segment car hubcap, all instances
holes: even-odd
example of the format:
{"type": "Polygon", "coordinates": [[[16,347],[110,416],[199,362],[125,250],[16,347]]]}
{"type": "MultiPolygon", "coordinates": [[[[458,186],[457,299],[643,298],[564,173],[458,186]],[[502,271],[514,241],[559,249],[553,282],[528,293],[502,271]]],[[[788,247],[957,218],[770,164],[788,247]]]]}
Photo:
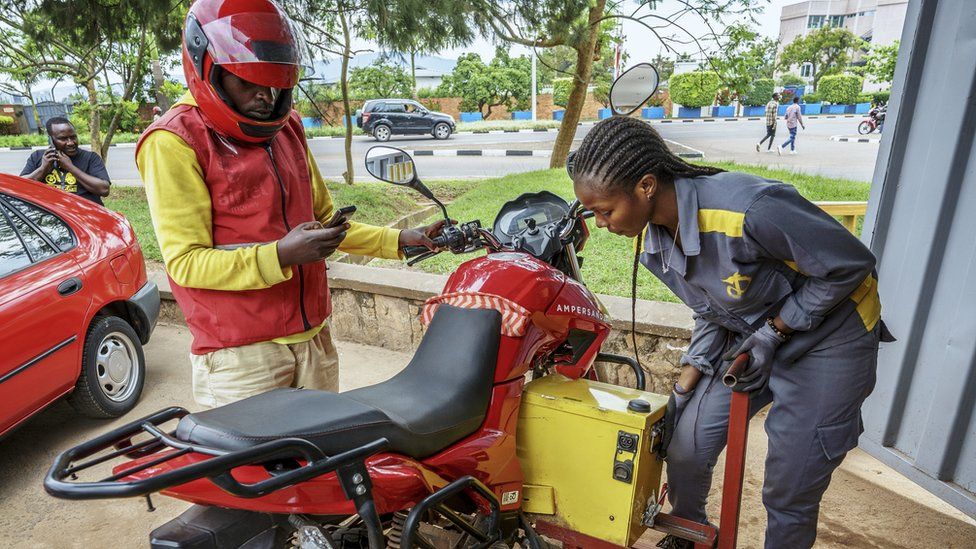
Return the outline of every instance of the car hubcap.
{"type": "Polygon", "coordinates": [[[389,135],[389,131],[386,127],[381,127],[377,129],[377,137],[382,140],[384,140],[388,139],[389,135]]]}
{"type": "Polygon", "coordinates": [[[114,332],[104,337],[98,348],[96,359],[96,375],[103,394],[113,401],[118,402],[124,401],[131,396],[137,384],[138,370],[138,357],[133,343],[123,334],[114,332]]]}
{"type": "Polygon", "coordinates": [[[442,139],[447,137],[449,133],[448,128],[442,125],[437,127],[436,134],[437,132],[437,137],[442,138],[442,139]]]}

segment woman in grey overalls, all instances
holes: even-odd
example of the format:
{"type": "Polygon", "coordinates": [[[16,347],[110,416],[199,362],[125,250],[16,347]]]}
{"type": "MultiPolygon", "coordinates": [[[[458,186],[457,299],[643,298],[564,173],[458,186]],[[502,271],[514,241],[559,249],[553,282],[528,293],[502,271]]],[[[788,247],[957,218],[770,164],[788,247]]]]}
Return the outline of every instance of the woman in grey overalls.
{"type": "MultiPolygon", "coordinates": [[[[690,165],[674,155],[650,125],[630,117],[615,117],[596,124],[573,157],[574,192],[583,205],[594,212],[597,226],[628,238],[641,238],[636,260],[666,284],[694,312],[695,324],[689,348],[681,359],[682,366],[701,378],[694,387],[675,386],[677,420],[667,451],[670,498],[674,515],[706,524],[705,505],[716,461],[725,444],[731,391],[720,381],[733,356],[747,352],[751,358],[738,389],[751,392],[751,414],[772,403],[765,426],[769,441],[762,498],[768,514],[765,548],[799,549],[813,546],[820,501],[833,471],[856,444],[862,430],[860,407],[874,387],[878,345],[883,329],[872,253],[854,236],[789,185],[742,173],[690,165]]],[[[690,543],[669,536],[660,546],[691,547],[690,543]]]]}

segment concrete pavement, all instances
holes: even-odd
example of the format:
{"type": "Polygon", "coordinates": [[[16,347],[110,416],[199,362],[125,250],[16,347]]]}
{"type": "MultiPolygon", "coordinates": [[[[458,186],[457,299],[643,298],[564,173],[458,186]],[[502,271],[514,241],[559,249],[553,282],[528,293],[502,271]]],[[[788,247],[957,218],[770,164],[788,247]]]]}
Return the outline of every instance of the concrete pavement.
{"type": "MultiPolygon", "coordinates": [[[[182,502],[159,496],[152,498],[158,510],[148,513],[143,499],[87,501],[60,501],[44,494],[42,478],[58,452],[121,424],[173,404],[197,409],[190,395],[190,369],[187,357],[189,334],[182,325],[159,324],[146,351],[148,374],[143,400],[128,417],[112,421],[98,421],[79,418],[67,404],[61,402],[40,413],[0,443],[0,547],[43,549],[81,548],[90,549],[147,547],[148,533],[186,509],[182,502]]],[[[836,473],[822,505],[818,548],[907,548],[926,547],[971,548],[976,535],[975,523],[864,453],[855,449],[836,473]]],[[[766,440],[761,424],[765,414],[760,412],[751,427],[739,547],[745,549],[760,547],[766,518],[760,502],[766,440]]],[[[410,355],[340,341],[338,345],[342,364],[340,382],[343,390],[376,383],[388,378],[405,365],[410,355]]],[[[722,460],[717,466],[709,512],[716,517],[719,511],[722,460]]],[[[644,538],[651,542],[660,536],[649,532],[644,538]]]]}

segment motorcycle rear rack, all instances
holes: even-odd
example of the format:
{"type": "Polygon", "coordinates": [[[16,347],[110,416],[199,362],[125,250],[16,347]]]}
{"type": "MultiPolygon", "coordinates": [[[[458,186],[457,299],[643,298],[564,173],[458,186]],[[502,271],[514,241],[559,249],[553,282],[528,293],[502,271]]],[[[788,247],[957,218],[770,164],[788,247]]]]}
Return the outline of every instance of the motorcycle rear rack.
{"type": "Polygon", "coordinates": [[[180,407],[171,407],[132,422],[61,453],[47,473],[44,483],[46,491],[53,496],[64,499],[79,500],[116,498],[144,496],[206,477],[229,494],[243,498],[256,498],[337,470],[340,483],[347,498],[358,504],[366,498],[372,506],[371,485],[364,461],[368,457],[389,448],[389,440],[382,438],[333,456],[327,456],[311,442],[300,438],[284,438],[270,441],[242,450],[228,451],[182,441],[160,429],[160,425],[185,416],[190,412],[180,407]],[[241,483],[230,474],[237,467],[262,464],[273,460],[286,458],[304,459],[306,464],[255,483],[241,483]],[[77,473],[122,456],[134,459],[156,454],[160,456],[93,482],[75,481],[77,473]],[[209,455],[209,459],[144,479],[122,480],[127,477],[190,453],[209,455]],[[132,438],[147,433],[151,438],[133,445],[132,438]],[[73,464],[112,448],[111,452],[77,464],[73,464]]]}

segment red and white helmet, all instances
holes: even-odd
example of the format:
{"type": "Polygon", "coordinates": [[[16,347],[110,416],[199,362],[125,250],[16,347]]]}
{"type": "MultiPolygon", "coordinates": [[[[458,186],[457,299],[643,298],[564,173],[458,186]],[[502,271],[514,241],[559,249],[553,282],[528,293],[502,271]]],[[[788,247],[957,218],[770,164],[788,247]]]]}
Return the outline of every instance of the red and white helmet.
{"type": "Polygon", "coordinates": [[[183,33],[183,66],[189,90],[205,118],[219,133],[241,141],[259,143],[270,139],[285,125],[292,106],[292,89],[298,84],[303,60],[304,44],[294,25],[281,8],[273,0],[196,0],[190,8],[183,33]],[[279,90],[271,116],[264,120],[253,119],[237,111],[219,83],[222,71],[227,71],[246,81],[279,90]]]}

